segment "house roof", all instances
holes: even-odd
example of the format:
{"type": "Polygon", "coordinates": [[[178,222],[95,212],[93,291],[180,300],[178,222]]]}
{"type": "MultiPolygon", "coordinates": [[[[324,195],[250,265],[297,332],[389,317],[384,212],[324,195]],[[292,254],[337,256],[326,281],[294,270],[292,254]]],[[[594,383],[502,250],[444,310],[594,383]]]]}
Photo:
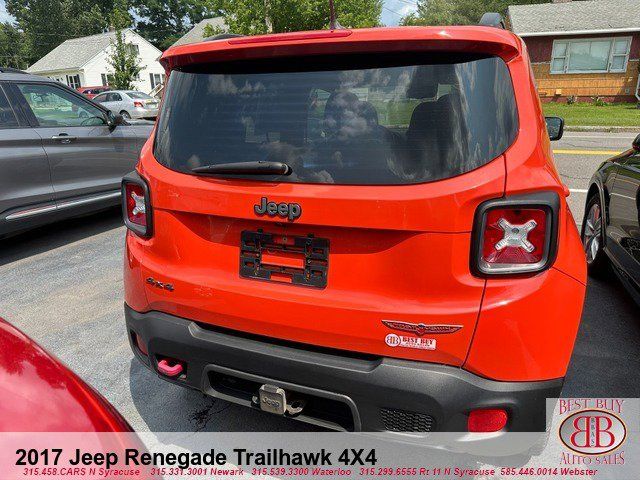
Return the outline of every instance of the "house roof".
{"type": "Polygon", "coordinates": [[[571,34],[608,33],[630,31],[640,31],[640,8],[638,8],[638,0],[592,0],[588,1],[570,1],[562,3],[552,3],[525,5],[513,5],[508,7],[508,15],[512,30],[520,36],[565,35],[571,34]]]}
{"type": "MultiPolygon", "coordinates": [[[[37,73],[62,70],[77,69],[82,67],[98,54],[109,46],[115,39],[116,32],[108,32],[89,36],[70,39],[66,40],[28,68],[26,72],[37,73]]],[[[139,37],[137,33],[132,30],[126,29],[130,32],[139,37]]]]}
{"type": "Polygon", "coordinates": [[[194,43],[202,41],[204,38],[204,29],[206,25],[210,25],[214,28],[218,27],[219,29],[227,30],[227,26],[224,21],[224,17],[215,17],[213,18],[204,19],[197,24],[188,32],[176,41],[172,46],[194,43]]]}

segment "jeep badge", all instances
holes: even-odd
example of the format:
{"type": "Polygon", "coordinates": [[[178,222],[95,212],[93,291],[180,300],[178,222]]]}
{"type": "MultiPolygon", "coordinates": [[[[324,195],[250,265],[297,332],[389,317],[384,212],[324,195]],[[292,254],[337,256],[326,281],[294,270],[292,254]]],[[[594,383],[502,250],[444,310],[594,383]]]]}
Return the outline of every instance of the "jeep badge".
{"type": "Polygon", "coordinates": [[[300,217],[302,212],[301,206],[297,203],[287,203],[283,202],[281,203],[269,202],[267,197],[261,197],[261,204],[254,205],[254,210],[257,215],[262,215],[266,214],[272,217],[279,216],[283,218],[288,218],[289,221],[293,221],[300,217]]]}

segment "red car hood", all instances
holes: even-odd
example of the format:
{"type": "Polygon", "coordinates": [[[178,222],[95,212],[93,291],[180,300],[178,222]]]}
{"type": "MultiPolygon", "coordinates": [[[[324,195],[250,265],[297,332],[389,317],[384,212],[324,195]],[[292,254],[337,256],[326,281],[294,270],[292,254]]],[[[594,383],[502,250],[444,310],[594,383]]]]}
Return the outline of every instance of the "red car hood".
{"type": "Polygon", "coordinates": [[[58,360],[23,333],[0,318],[0,431],[43,432],[93,432],[132,431],[126,421],[105,399],[58,360]]]}

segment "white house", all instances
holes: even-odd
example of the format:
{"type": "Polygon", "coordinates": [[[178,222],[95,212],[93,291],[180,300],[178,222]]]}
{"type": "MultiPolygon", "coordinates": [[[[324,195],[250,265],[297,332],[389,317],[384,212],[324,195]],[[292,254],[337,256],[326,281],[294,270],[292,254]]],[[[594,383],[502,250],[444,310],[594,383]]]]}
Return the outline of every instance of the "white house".
{"type": "MultiPolygon", "coordinates": [[[[108,60],[112,53],[115,40],[115,31],[90,36],[71,39],[65,41],[27,69],[29,73],[50,78],[62,82],[74,89],[78,87],[108,85],[113,70],[108,60]]],[[[164,82],[165,75],[164,70],[158,61],[162,52],[141,36],[131,29],[123,30],[125,37],[125,42],[138,53],[141,69],[138,79],[133,83],[136,89],[145,92],[149,92],[157,85],[164,82]]]]}

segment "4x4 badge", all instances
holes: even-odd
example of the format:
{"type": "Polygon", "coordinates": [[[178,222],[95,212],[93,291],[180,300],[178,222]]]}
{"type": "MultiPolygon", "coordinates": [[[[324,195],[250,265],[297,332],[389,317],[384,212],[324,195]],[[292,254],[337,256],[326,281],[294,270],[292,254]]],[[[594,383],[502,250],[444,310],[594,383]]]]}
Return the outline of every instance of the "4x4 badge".
{"type": "Polygon", "coordinates": [[[284,202],[280,203],[270,202],[267,197],[262,197],[259,204],[254,205],[254,212],[258,215],[262,215],[266,214],[272,217],[277,215],[284,218],[288,218],[289,221],[293,221],[300,217],[302,212],[301,206],[297,203],[286,203],[284,202]]]}
{"type": "Polygon", "coordinates": [[[392,329],[413,333],[418,336],[422,336],[426,334],[443,334],[454,333],[464,327],[459,325],[432,324],[428,325],[422,323],[418,324],[396,321],[386,320],[382,320],[382,323],[386,326],[392,329]]]}

